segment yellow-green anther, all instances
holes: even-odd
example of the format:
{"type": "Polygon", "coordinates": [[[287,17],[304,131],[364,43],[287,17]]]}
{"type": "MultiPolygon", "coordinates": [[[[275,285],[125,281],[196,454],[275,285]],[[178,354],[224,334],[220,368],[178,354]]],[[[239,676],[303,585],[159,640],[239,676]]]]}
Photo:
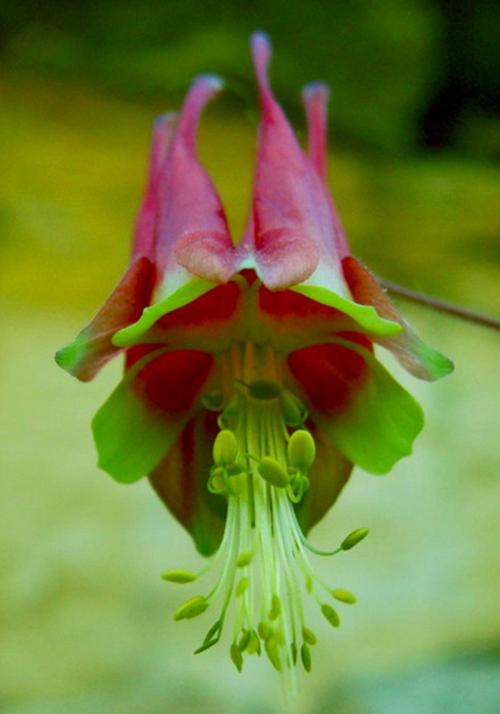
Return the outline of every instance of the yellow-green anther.
{"type": "Polygon", "coordinates": [[[261,621],[258,625],[258,633],[262,640],[266,640],[269,635],[269,627],[267,623],[261,621]]]}
{"type": "Polygon", "coordinates": [[[230,649],[230,657],[235,666],[240,673],[242,671],[243,663],[243,658],[240,650],[237,643],[232,643],[230,649]]]}
{"type": "Polygon", "coordinates": [[[171,569],[162,574],[161,578],[166,581],[181,584],[192,582],[197,579],[197,574],[187,570],[179,569],[171,569]]]}
{"type": "Polygon", "coordinates": [[[291,427],[299,427],[303,425],[307,415],[304,405],[292,394],[288,390],[283,390],[280,395],[280,402],[282,414],[286,424],[291,427]]]}
{"type": "Polygon", "coordinates": [[[222,620],[218,620],[209,630],[206,635],[204,640],[204,644],[209,642],[216,638],[216,642],[219,639],[222,631],[223,624],[222,620]]]}
{"type": "Polygon", "coordinates": [[[265,646],[266,652],[270,661],[277,671],[280,672],[282,671],[282,666],[280,657],[279,652],[279,648],[281,641],[279,633],[275,632],[270,634],[265,641],[265,646]]]}
{"type": "Polygon", "coordinates": [[[303,473],[307,472],[313,464],[316,454],[316,449],[314,440],[310,432],[303,430],[296,430],[291,436],[288,442],[287,449],[288,460],[291,467],[303,473]]]}
{"type": "Polygon", "coordinates": [[[249,395],[255,399],[264,400],[268,400],[275,399],[280,396],[282,389],[281,385],[277,382],[271,379],[257,379],[247,385],[249,395]]]}
{"type": "Polygon", "coordinates": [[[288,496],[292,503],[298,503],[302,500],[303,494],[303,490],[301,482],[295,477],[293,477],[292,481],[287,490],[288,496]]]}
{"type": "Polygon", "coordinates": [[[219,640],[219,637],[209,640],[205,640],[194,652],[194,654],[199,654],[203,652],[204,652],[217,644],[219,640]]]}
{"type": "Polygon", "coordinates": [[[203,613],[209,606],[208,601],[202,596],[195,596],[179,607],[175,613],[173,619],[177,621],[184,619],[191,619],[203,613]]]}
{"type": "Polygon", "coordinates": [[[252,552],[247,551],[239,554],[239,555],[236,562],[237,567],[238,567],[242,568],[248,565],[249,565],[252,560],[253,556],[252,552]]]}
{"type": "Polygon", "coordinates": [[[213,446],[213,457],[215,465],[222,467],[227,467],[232,465],[236,461],[238,450],[238,445],[235,434],[230,430],[224,429],[218,433],[213,446]]]}
{"type": "Polygon", "coordinates": [[[284,488],[289,484],[290,478],[288,473],[284,467],[276,460],[271,457],[266,456],[259,462],[258,471],[262,478],[272,485],[279,488],[284,488]]]}
{"type": "Polygon", "coordinates": [[[216,494],[220,494],[225,492],[226,490],[225,469],[221,467],[216,467],[211,470],[211,473],[208,484],[208,490],[216,494]]]}
{"type": "Polygon", "coordinates": [[[354,594],[347,590],[343,589],[333,589],[332,592],[332,596],[337,600],[346,604],[355,604],[357,600],[354,594]]]}
{"type": "Polygon", "coordinates": [[[302,632],[303,638],[306,643],[310,645],[314,645],[317,643],[317,639],[314,633],[309,628],[305,627],[303,627],[302,632]]]}
{"type": "Polygon", "coordinates": [[[277,619],[280,615],[282,610],[281,601],[278,595],[274,594],[272,597],[272,601],[271,608],[269,612],[269,620],[273,620],[277,619]]]}
{"type": "Polygon", "coordinates": [[[214,390],[209,392],[202,397],[202,403],[208,410],[213,411],[221,411],[223,404],[223,394],[221,390],[214,390]]]}
{"type": "Polygon", "coordinates": [[[311,656],[309,646],[304,642],[300,651],[301,655],[301,659],[306,672],[310,672],[312,665],[311,656]]]}
{"type": "Polygon", "coordinates": [[[253,629],[250,633],[250,639],[247,645],[246,650],[249,654],[259,654],[260,656],[261,651],[261,647],[259,638],[256,632],[253,629]]]}
{"type": "Polygon", "coordinates": [[[313,592],[314,586],[313,580],[311,576],[307,575],[305,579],[306,587],[307,592],[310,594],[313,592]]]}
{"type": "Polygon", "coordinates": [[[295,666],[297,662],[298,651],[296,643],[294,639],[291,644],[291,649],[292,661],[295,666]]]}
{"type": "Polygon", "coordinates": [[[242,578],[241,578],[236,587],[235,593],[237,597],[241,597],[249,587],[249,581],[248,577],[244,577],[242,578]]]}
{"type": "Polygon", "coordinates": [[[354,547],[365,538],[369,533],[369,529],[365,528],[358,528],[349,534],[343,541],[340,546],[341,549],[345,551],[350,549],[354,547]]]}
{"type": "Polygon", "coordinates": [[[288,496],[292,503],[300,503],[304,494],[310,487],[310,481],[308,477],[300,473],[296,473],[295,469],[290,469],[291,477],[291,482],[287,490],[288,496]]]}
{"type": "Polygon", "coordinates": [[[323,604],[321,607],[321,610],[324,616],[333,627],[338,627],[340,624],[340,619],[338,614],[334,608],[327,604],[323,604]]]}
{"type": "Polygon", "coordinates": [[[240,652],[244,652],[245,650],[248,646],[251,638],[251,634],[249,630],[245,630],[242,635],[239,641],[238,646],[240,652]]]}
{"type": "Polygon", "coordinates": [[[229,423],[237,416],[238,410],[238,404],[236,400],[232,400],[227,406],[224,410],[223,413],[218,416],[217,421],[220,429],[226,428],[229,423]]]}

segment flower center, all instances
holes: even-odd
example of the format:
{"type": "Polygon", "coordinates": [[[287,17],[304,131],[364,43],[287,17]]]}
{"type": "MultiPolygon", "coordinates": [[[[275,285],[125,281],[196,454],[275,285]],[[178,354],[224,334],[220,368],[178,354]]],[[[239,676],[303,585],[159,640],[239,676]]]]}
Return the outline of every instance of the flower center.
{"type": "MultiPolygon", "coordinates": [[[[228,612],[233,603],[233,631],[230,656],[239,671],[242,667],[244,654],[260,654],[264,649],[273,666],[280,672],[291,673],[299,659],[308,672],[311,666],[310,646],[316,643],[316,635],[306,626],[302,597],[306,592],[315,598],[328,622],[336,628],[340,623],[337,612],[324,597],[352,604],[356,600],[350,592],[339,589],[333,590],[313,572],[307,550],[323,555],[331,555],[351,548],[367,534],[366,528],[355,531],[335,550],[327,553],[316,550],[305,538],[297,521],[294,505],[300,503],[309,486],[308,473],[315,459],[315,442],[306,427],[307,412],[298,398],[283,387],[280,361],[269,346],[256,346],[248,342],[243,345],[234,345],[230,353],[222,357],[223,393],[206,395],[205,403],[208,408],[222,410],[219,416],[220,429],[213,446],[214,464],[209,474],[207,488],[227,501],[227,519],[222,542],[213,560],[213,566],[220,565],[219,579],[208,596],[196,596],[179,608],[173,619],[191,618],[203,612],[215,601],[220,602],[220,615],[197,652],[205,651],[219,641],[228,612]]],[[[194,580],[197,575],[184,571],[169,571],[162,576],[167,580],[182,582],[194,580]]]]}

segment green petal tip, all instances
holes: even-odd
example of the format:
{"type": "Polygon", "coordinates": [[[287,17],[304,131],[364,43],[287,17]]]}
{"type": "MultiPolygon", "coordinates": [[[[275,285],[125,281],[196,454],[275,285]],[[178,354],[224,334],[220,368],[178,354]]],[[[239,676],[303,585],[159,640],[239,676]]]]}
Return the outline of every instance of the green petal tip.
{"type": "Polygon", "coordinates": [[[117,347],[126,347],[137,343],[140,339],[154,324],[159,319],[168,313],[180,308],[192,302],[216,286],[214,283],[200,278],[194,278],[171,295],[144,309],[142,314],[138,321],[116,332],[112,339],[112,343],[117,347]]]}
{"type": "Polygon", "coordinates": [[[380,317],[374,307],[357,303],[330,290],[319,286],[299,285],[290,289],[316,302],[338,310],[350,317],[355,321],[368,333],[377,337],[391,337],[400,334],[403,329],[399,323],[380,317]]]}
{"type": "Polygon", "coordinates": [[[57,351],[55,355],[55,361],[57,365],[66,371],[71,373],[74,369],[84,358],[86,351],[86,341],[83,337],[79,336],[73,342],[57,351]]]}

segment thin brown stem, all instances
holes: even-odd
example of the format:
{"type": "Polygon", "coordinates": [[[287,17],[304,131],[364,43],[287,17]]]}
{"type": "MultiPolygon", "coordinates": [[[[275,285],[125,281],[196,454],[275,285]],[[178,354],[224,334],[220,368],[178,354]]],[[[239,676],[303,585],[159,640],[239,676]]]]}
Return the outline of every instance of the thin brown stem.
{"type": "Polygon", "coordinates": [[[488,327],[494,329],[500,330],[500,319],[495,318],[443,300],[433,297],[421,292],[413,290],[384,279],[378,278],[383,287],[395,295],[438,311],[447,313],[461,319],[488,327]]]}

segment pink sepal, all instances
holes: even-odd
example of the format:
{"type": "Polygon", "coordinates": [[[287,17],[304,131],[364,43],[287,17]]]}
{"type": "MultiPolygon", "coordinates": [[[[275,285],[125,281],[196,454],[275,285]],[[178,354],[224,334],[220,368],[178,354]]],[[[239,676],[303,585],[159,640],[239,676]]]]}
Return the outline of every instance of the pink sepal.
{"type": "Polygon", "coordinates": [[[341,275],[339,257],[335,239],[335,231],[330,203],[321,175],[301,149],[284,113],[272,95],[267,76],[267,67],[272,53],[268,37],[260,32],[252,36],[252,51],[260,96],[262,116],[253,199],[253,231],[248,230],[242,247],[246,254],[246,264],[253,263],[264,284],[272,290],[283,289],[307,281],[321,263],[325,274],[333,271],[337,278],[341,275]]]}
{"type": "Polygon", "coordinates": [[[327,105],[329,97],[329,89],[324,83],[314,82],[306,86],[303,91],[303,99],[306,112],[308,131],[308,153],[311,161],[325,184],[325,190],[330,209],[337,249],[341,258],[348,256],[350,252],[344,230],[341,223],[340,218],[333,199],[326,184],[327,172],[327,149],[328,145],[327,138],[328,134],[327,111],[327,105]]]}
{"type": "Polygon", "coordinates": [[[90,381],[107,362],[121,350],[112,343],[112,337],[119,330],[129,325],[137,320],[150,299],[154,280],[154,265],[147,257],[143,256],[134,260],[119,283],[93,319],[79,334],[74,342],[58,351],[56,361],[61,367],[82,381],[90,381]]]}
{"type": "Polygon", "coordinates": [[[174,134],[176,115],[172,112],[158,117],[154,124],[152,141],[150,151],[148,175],[145,192],[136,221],[133,239],[132,260],[139,256],[145,256],[153,260],[155,247],[155,232],[158,209],[158,192],[161,173],[170,143],[174,134]]]}
{"type": "MultiPolygon", "coordinates": [[[[231,239],[222,205],[211,180],[199,161],[196,152],[196,133],[200,115],[205,105],[221,88],[221,82],[217,77],[206,75],[196,79],[189,90],[169,149],[160,180],[158,225],[155,252],[155,258],[160,280],[171,281],[178,288],[179,276],[170,275],[170,271],[178,271],[179,265],[190,273],[214,282],[226,282],[236,270],[236,252],[231,239]]],[[[190,276],[182,275],[179,281],[184,282],[190,276]]]]}

